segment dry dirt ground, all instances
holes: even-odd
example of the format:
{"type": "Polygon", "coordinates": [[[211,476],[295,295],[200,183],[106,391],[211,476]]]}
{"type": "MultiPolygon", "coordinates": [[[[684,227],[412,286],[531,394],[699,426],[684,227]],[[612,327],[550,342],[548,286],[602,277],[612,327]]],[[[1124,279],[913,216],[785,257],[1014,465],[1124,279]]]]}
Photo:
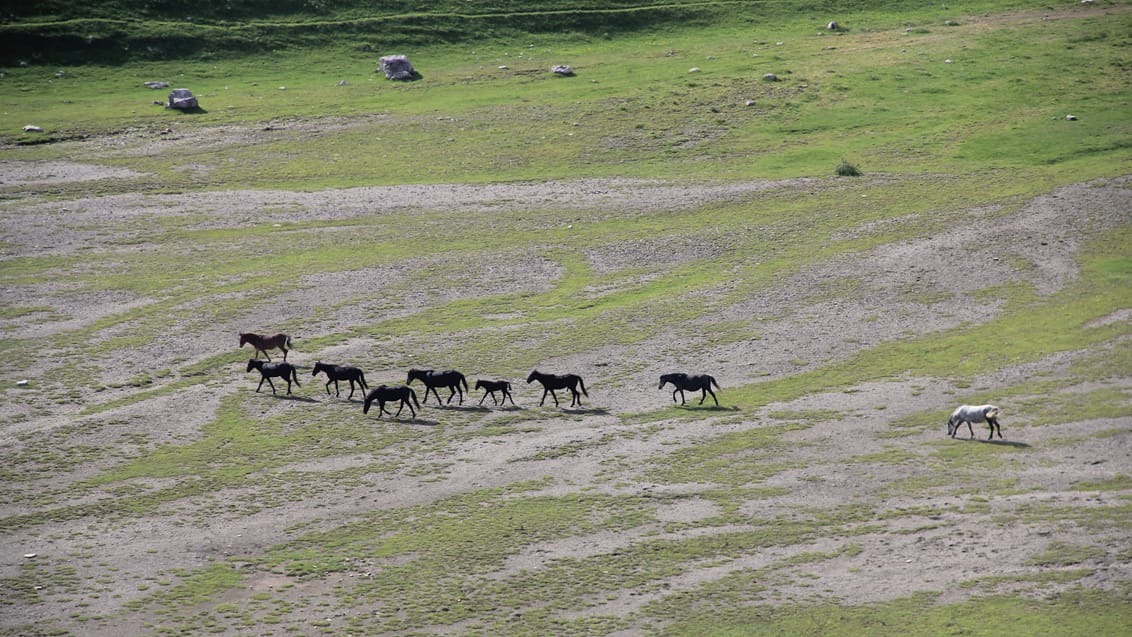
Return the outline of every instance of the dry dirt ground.
{"type": "MultiPolygon", "coordinates": [[[[1033,557],[1060,543],[1103,548],[1075,567],[1091,569],[1073,584],[1107,589],[1132,580],[1129,532],[1039,522],[987,528],[994,513],[1033,503],[1053,507],[1111,507],[1127,492],[1073,490],[1082,482],[1111,480],[1132,471],[1132,417],[1100,418],[1052,426],[1020,417],[1004,404],[1005,441],[1030,449],[1022,468],[1012,469],[1018,493],[991,498],[986,516],[960,510],[985,496],[978,484],[956,484],[948,492],[902,493],[880,488],[921,474],[919,463],[852,462],[881,450],[930,448],[944,438],[943,423],[893,440],[883,436],[906,416],[950,409],[967,390],[986,395],[1032,378],[1054,378],[1085,352],[1067,352],[971,380],[972,390],[932,378],[898,378],[749,411],[705,411],[702,420],[660,421],[649,436],[629,435],[636,425],[620,416],[658,409],[670,399],[654,385],[658,369],[710,370],[724,385],[720,398],[728,406],[728,388],[796,373],[801,362],[830,363],[894,338],[988,320],[1003,310],[996,303],[974,304],[947,313],[897,292],[919,285],[960,296],[1010,281],[1030,281],[1041,294],[1051,294],[1076,280],[1083,230],[1127,225],[1132,211],[1132,188],[1127,178],[1073,185],[1024,203],[1016,213],[972,209],[962,226],[808,268],[707,320],[762,318],[760,338],[719,347],[693,331],[665,334],[630,347],[609,346],[544,361],[544,370],[577,370],[591,387],[586,407],[534,432],[489,438],[468,436],[414,461],[446,467],[437,477],[395,472],[244,515],[207,515],[195,501],[178,502],[175,511],[109,524],[93,516],[5,529],[0,567],[11,601],[0,608],[0,633],[43,624],[85,635],[148,634],[146,615],[125,610],[125,604],[148,595],[137,583],[161,580],[175,569],[197,569],[229,556],[252,556],[293,538],[296,528],[331,528],[365,511],[430,503],[454,494],[553,476],[548,495],[578,491],[699,493],[704,487],[609,480],[610,467],[630,477],[634,466],[724,433],[761,427],[778,411],[833,410],[841,415],[787,434],[795,467],[775,474],[761,486],[786,488],[782,495],[751,501],[744,512],[756,521],[803,509],[861,502],[881,512],[920,507],[929,514],[899,518],[883,531],[851,538],[862,549],[800,567],[777,584],[766,599],[830,599],[853,603],[883,602],[921,591],[943,591],[943,601],[957,601],[979,592],[958,585],[975,579],[1036,573],[1033,557]],[[71,596],[19,592],[30,561],[74,566],[76,578],[102,583],[71,596]],[[848,272],[865,277],[868,288],[846,299],[812,294],[815,288],[848,272]],[[1020,269],[985,247],[967,255],[960,246],[1007,244],[1035,266],[1020,269]],[[572,445],[580,450],[569,455],[538,454],[572,445]]],[[[317,308],[357,297],[357,277],[392,285],[430,262],[410,260],[374,271],[325,274],[300,281],[274,305],[249,307],[241,316],[172,330],[161,342],[116,350],[90,362],[109,389],[80,388],[66,401],[14,386],[19,380],[50,388],[51,356],[18,372],[0,372],[6,398],[0,407],[0,449],[11,459],[55,438],[74,448],[119,449],[121,454],[70,465],[21,488],[53,493],[70,505],[65,488],[131,455],[130,434],[145,434],[151,445],[194,440],[227,394],[244,393],[268,414],[311,407],[255,394],[251,376],[197,385],[94,415],[81,415],[82,407],[121,398],[139,389],[121,384],[147,367],[175,369],[231,350],[237,329],[311,317],[304,337],[332,334],[380,309],[348,302],[339,313],[319,314],[317,308]]],[[[0,211],[4,259],[131,249],[121,238],[149,215],[194,214],[194,227],[234,227],[342,218],[383,210],[444,209],[467,216],[535,206],[629,214],[636,210],[684,209],[773,189],[826,187],[819,181],[693,185],[640,181],[592,181],[553,183],[411,186],[310,193],[271,191],[93,197],[89,199],[8,201],[0,211]]],[[[83,290],[62,277],[49,283],[4,286],[4,307],[51,308],[40,314],[6,316],[0,323],[11,341],[63,335],[151,301],[125,292],[83,290]]],[[[701,521],[720,514],[711,499],[686,496],[658,508],[656,524],[623,533],[604,532],[524,546],[491,576],[541,569],[559,559],[606,555],[655,535],[664,523],[701,521]]],[[[740,570],[762,568],[801,553],[836,550],[845,538],[772,549],[691,569],[649,592],[624,591],[583,612],[595,615],[629,615],[668,595],[692,590],[740,570]]],[[[688,236],[629,242],[587,253],[593,271],[614,271],[638,264],[699,259],[726,244],[688,236]]],[[[0,162],[0,186],[130,178],[132,173],[64,162],[41,165],[0,162]]],[[[550,290],[560,270],[533,250],[509,257],[522,269],[468,265],[503,288],[550,290]]],[[[288,583],[292,597],[325,595],[356,574],[293,582],[280,575],[260,574],[223,597],[232,604],[288,583]]],[[[297,350],[292,357],[307,365],[319,358],[365,360],[376,348],[364,339],[351,339],[322,351],[297,350]]],[[[478,293],[474,289],[441,289],[406,298],[390,313],[410,314],[429,305],[478,293]]],[[[367,462],[348,455],[290,468],[318,472],[367,462]]],[[[41,510],[23,497],[0,505],[4,518],[41,510]]],[[[522,409],[534,409],[539,394],[520,382],[515,395],[522,409]]],[[[312,401],[331,404],[317,380],[302,388],[312,401]]],[[[323,634],[319,627],[285,624],[300,634],[323,634]]],[[[1132,391],[1132,378],[1097,384],[1132,391]]],[[[443,418],[443,410],[426,408],[421,422],[443,418]]],[[[692,525],[691,535],[730,530],[692,525]]],[[[283,627],[261,626],[256,634],[283,634],[283,627]]],[[[1126,310],[1101,320],[1128,322],[1126,310]]],[[[641,624],[619,635],[648,634],[641,624]]],[[[436,627],[436,633],[460,633],[460,627],[436,627]]],[[[852,232],[866,234],[879,229],[863,225],[852,232]]],[[[239,492],[220,496],[238,503],[239,492]]]]}

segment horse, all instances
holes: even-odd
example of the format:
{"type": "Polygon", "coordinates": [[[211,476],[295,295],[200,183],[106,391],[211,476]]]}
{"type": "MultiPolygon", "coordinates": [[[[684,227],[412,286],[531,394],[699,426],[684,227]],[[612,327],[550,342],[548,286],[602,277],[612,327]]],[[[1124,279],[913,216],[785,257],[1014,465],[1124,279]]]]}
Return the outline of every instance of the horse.
{"type": "Polygon", "coordinates": [[[424,402],[426,402],[430,391],[436,396],[437,404],[441,403],[436,387],[447,387],[451,392],[447,402],[448,404],[453,397],[459,394],[459,404],[463,403],[463,391],[468,389],[465,376],[456,370],[437,371],[433,370],[413,369],[408,370],[406,385],[410,384],[415,380],[421,380],[426,387],[424,402]]]}
{"type": "Polygon", "coordinates": [[[348,366],[342,366],[325,363],[318,361],[314,365],[312,376],[317,376],[320,371],[324,371],[328,379],[326,386],[327,393],[329,396],[329,385],[333,382],[336,388],[335,395],[336,397],[340,396],[338,382],[340,380],[345,380],[350,382],[350,393],[347,400],[352,399],[355,382],[364,391],[368,389],[362,370],[356,367],[348,366]]]}
{"type": "Polygon", "coordinates": [[[544,387],[544,392],[538,405],[542,406],[548,393],[554,398],[555,404],[560,406],[554,390],[561,389],[569,389],[572,394],[571,406],[581,406],[581,402],[578,387],[582,393],[588,397],[582,378],[574,374],[558,375],[541,373],[536,369],[531,372],[526,381],[529,385],[533,381],[538,380],[544,387]]]}
{"type": "Polygon", "coordinates": [[[388,386],[383,384],[376,387],[366,395],[363,407],[363,414],[368,413],[372,403],[377,400],[379,408],[379,419],[382,413],[390,413],[385,410],[385,403],[391,401],[400,401],[398,412],[390,416],[397,417],[405,406],[409,407],[413,418],[415,418],[415,411],[412,406],[414,402],[419,409],[420,407],[415,391],[407,386],[388,386]]]}
{"type": "Polygon", "coordinates": [[[279,377],[287,381],[288,386],[287,395],[291,394],[291,385],[292,379],[297,386],[301,387],[298,380],[297,370],[295,366],[289,363],[283,362],[267,362],[256,359],[249,359],[245,372],[250,372],[253,368],[259,370],[261,374],[261,379],[256,391],[258,393],[262,387],[262,383],[266,380],[272,388],[273,394],[277,393],[271,379],[273,377],[279,377]]]}
{"type": "Polygon", "coordinates": [[[481,406],[485,398],[490,394],[493,399],[493,404],[499,404],[495,396],[496,391],[502,392],[502,401],[504,405],[509,397],[513,405],[515,405],[513,398],[510,391],[511,387],[511,382],[499,380],[494,381],[486,380],[477,380],[475,387],[476,390],[483,389],[485,392],[479,403],[481,406]]]}
{"type": "Polygon", "coordinates": [[[285,363],[287,357],[288,347],[293,347],[290,336],[280,333],[270,336],[265,336],[254,333],[239,333],[239,342],[241,349],[246,343],[252,345],[255,350],[255,358],[258,358],[258,353],[263,352],[268,361],[271,360],[267,350],[274,349],[280,349],[283,353],[283,359],[285,363]]]}
{"type": "Polygon", "coordinates": [[[950,437],[954,438],[961,424],[965,422],[968,426],[970,437],[974,439],[972,423],[978,423],[987,422],[990,429],[988,440],[992,440],[997,427],[998,437],[1002,440],[1001,428],[997,418],[1000,412],[999,407],[992,405],[961,405],[954,410],[947,422],[947,432],[950,437]]]}
{"type": "Polygon", "coordinates": [[[657,389],[663,389],[667,383],[671,383],[675,388],[673,392],[673,401],[676,402],[676,394],[680,393],[681,403],[686,405],[684,391],[702,391],[702,396],[699,404],[702,405],[707,395],[711,394],[716,405],[720,405],[718,400],[711,388],[713,384],[717,389],[721,389],[713,376],[707,375],[690,375],[683,373],[668,373],[660,376],[660,383],[657,389]]]}

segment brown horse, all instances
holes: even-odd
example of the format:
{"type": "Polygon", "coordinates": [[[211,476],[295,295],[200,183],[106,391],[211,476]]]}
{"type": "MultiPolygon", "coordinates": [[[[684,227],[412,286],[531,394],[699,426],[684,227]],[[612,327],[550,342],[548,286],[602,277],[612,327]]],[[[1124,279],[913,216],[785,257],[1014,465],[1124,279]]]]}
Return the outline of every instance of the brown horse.
{"type": "Polygon", "coordinates": [[[258,354],[262,351],[268,361],[271,360],[266,350],[275,349],[280,349],[283,353],[283,360],[286,362],[288,347],[292,347],[290,336],[280,333],[270,336],[265,336],[254,333],[239,333],[239,344],[242,348],[246,343],[251,344],[255,350],[255,358],[258,358],[258,354]]]}

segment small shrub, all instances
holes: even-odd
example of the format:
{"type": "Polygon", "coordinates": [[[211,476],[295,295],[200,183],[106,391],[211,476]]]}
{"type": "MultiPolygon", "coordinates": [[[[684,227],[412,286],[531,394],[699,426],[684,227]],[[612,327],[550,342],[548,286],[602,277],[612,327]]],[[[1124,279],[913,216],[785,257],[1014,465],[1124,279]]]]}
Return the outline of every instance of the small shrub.
{"type": "Polygon", "coordinates": [[[836,169],[836,174],[840,176],[860,176],[862,173],[859,168],[854,165],[843,160],[840,165],[836,169]]]}

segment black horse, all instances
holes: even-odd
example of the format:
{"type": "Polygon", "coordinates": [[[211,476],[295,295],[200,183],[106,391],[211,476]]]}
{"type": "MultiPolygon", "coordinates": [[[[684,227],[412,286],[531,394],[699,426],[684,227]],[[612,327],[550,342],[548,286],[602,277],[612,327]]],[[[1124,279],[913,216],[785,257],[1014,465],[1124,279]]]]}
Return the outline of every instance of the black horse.
{"type": "Polygon", "coordinates": [[[707,375],[690,375],[682,373],[661,374],[658,389],[663,389],[666,383],[670,383],[676,388],[673,392],[673,401],[676,402],[676,394],[680,392],[681,404],[685,404],[684,391],[703,391],[699,404],[703,404],[709,392],[718,407],[719,402],[711,388],[713,384],[717,389],[721,389],[713,376],[707,375]]]}
{"type": "Polygon", "coordinates": [[[451,392],[447,401],[449,404],[453,397],[459,394],[459,404],[463,403],[463,393],[468,387],[465,376],[456,370],[437,371],[433,370],[413,369],[408,370],[406,385],[410,384],[415,380],[421,380],[426,387],[424,402],[426,402],[430,391],[435,395],[439,405],[441,401],[436,390],[437,387],[447,387],[451,392]]]}
{"type": "Polygon", "coordinates": [[[527,378],[527,383],[537,380],[544,386],[544,392],[538,405],[542,406],[548,393],[554,398],[555,404],[560,405],[554,390],[561,389],[569,389],[572,394],[571,406],[581,406],[581,402],[578,387],[582,393],[588,397],[582,378],[574,374],[559,375],[542,373],[534,369],[527,378]]]}
{"type": "Polygon", "coordinates": [[[476,380],[475,390],[483,389],[485,393],[480,402],[481,406],[485,398],[490,394],[493,399],[493,404],[499,404],[495,396],[496,391],[502,392],[502,401],[504,405],[509,397],[513,405],[515,405],[513,398],[510,391],[511,387],[511,382],[499,380],[494,381],[484,380],[476,380]]]}
{"type": "Polygon", "coordinates": [[[287,394],[291,394],[291,384],[292,379],[296,385],[302,387],[299,383],[296,367],[290,363],[282,362],[268,362],[255,359],[249,359],[246,369],[249,373],[253,368],[259,370],[261,374],[261,379],[256,391],[258,393],[265,379],[271,387],[274,395],[276,391],[271,379],[273,377],[278,377],[286,380],[288,385],[287,394]]]}
{"type": "Polygon", "coordinates": [[[329,385],[333,382],[336,388],[335,395],[336,397],[340,396],[338,382],[340,380],[349,381],[350,385],[350,393],[347,400],[351,399],[355,389],[355,381],[363,392],[368,389],[362,370],[356,367],[350,366],[342,366],[319,362],[314,363],[312,376],[317,376],[320,371],[324,372],[328,378],[326,385],[327,394],[329,395],[329,385]]]}
{"type": "Polygon", "coordinates": [[[412,404],[416,402],[416,407],[420,408],[415,391],[407,386],[395,386],[379,385],[366,395],[363,407],[363,414],[368,413],[372,403],[376,401],[379,407],[379,418],[382,413],[390,413],[385,410],[385,402],[400,401],[398,413],[389,415],[397,417],[405,406],[409,407],[413,418],[415,418],[415,411],[412,404]]]}

